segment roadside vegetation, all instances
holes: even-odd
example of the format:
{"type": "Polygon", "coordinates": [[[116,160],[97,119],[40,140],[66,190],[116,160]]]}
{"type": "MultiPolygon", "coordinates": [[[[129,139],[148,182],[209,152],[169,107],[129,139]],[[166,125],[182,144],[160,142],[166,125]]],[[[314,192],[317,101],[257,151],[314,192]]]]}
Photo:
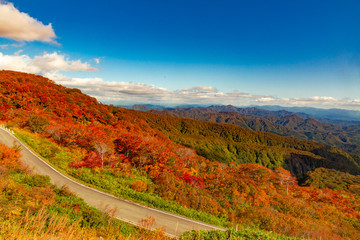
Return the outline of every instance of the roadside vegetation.
{"type": "Polygon", "coordinates": [[[49,177],[40,175],[34,175],[21,165],[20,159],[19,147],[9,148],[0,144],[0,239],[12,239],[16,240],[27,239],[114,239],[126,240],[141,239],[147,240],[158,239],[168,239],[162,231],[150,231],[145,228],[143,229],[124,223],[113,218],[113,211],[111,208],[105,213],[87,205],[83,200],[77,197],[65,187],[60,188],[56,187],[50,183],[49,177]]]}
{"type": "Polygon", "coordinates": [[[273,233],[274,232],[265,231],[254,228],[245,227],[237,231],[233,230],[229,230],[224,232],[218,230],[212,231],[204,231],[206,230],[198,231],[192,231],[186,232],[180,236],[179,240],[230,240],[228,239],[237,240],[275,240],[299,240],[303,238],[298,238],[285,236],[273,233]]]}
{"type": "Polygon", "coordinates": [[[108,169],[97,168],[93,169],[89,168],[79,168],[69,167],[74,160],[81,159],[81,153],[77,152],[72,152],[68,149],[58,146],[45,138],[41,138],[31,133],[16,128],[16,136],[30,147],[33,151],[37,153],[45,160],[62,172],[87,185],[104,191],[112,194],[120,198],[131,200],[148,206],[164,210],[202,221],[212,224],[224,227],[229,224],[225,218],[219,218],[210,214],[182,206],[176,202],[167,200],[160,197],[154,193],[156,186],[148,177],[136,169],[131,169],[127,172],[114,172],[108,169]]]}
{"type": "MultiPolygon", "coordinates": [[[[1,192],[0,199],[0,238],[13,240],[42,239],[107,239],[130,240],[140,239],[141,240],[165,240],[169,239],[161,229],[150,231],[154,223],[153,219],[149,218],[139,222],[140,228],[124,223],[113,218],[114,211],[110,209],[105,213],[99,211],[94,208],[90,207],[81,199],[77,197],[65,187],[59,188],[51,184],[49,177],[40,175],[34,175],[21,165],[19,152],[21,147],[17,146],[10,148],[0,144],[0,188],[1,192]]],[[[232,237],[242,236],[242,239],[254,239],[254,237],[267,236],[267,239],[289,239],[273,233],[254,229],[245,228],[230,232],[232,237]]],[[[224,233],[217,231],[213,233],[209,232],[196,232],[185,232],[179,239],[229,239],[224,237],[229,236],[228,232],[224,233]]]]}
{"type": "MultiPolygon", "coordinates": [[[[306,178],[308,171],[313,171],[320,167],[330,168],[356,175],[360,172],[358,157],[315,142],[296,140],[267,133],[253,132],[234,125],[220,124],[173,118],[147,113],[133,111],[99,103],[95,99],[83,94],[78,89],[68,89],[40,76],[0,70],[0,121],[16,131],[17,136],[29,145],[36,152],[60,170],[85,183],[118,196],[211,223],[225,227],[245,226],[263,231],[271,231],[282,236],[324,239],[360,239],[360,198],[359,191],[351,191],[347,188],[319,188],[318,179],[322,174],[313,174],[307,184],[312,186],[299,186],[298,179],[306,178]]],[[[351,189],[355,189],[360,186],[354,180],[351,189]]]]}

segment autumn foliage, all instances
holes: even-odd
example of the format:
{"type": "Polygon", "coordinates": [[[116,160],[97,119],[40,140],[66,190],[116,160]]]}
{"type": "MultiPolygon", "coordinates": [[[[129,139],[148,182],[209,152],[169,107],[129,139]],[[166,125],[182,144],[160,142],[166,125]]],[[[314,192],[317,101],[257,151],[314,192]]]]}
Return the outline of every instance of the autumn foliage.
{"type": "Polygon", "coordinates": [[[8,125],[28,130],[70,151],[77,152],[80,158],[72,160],[67,167],[71,169],[89,169],[111,173],[116,176],[131,176],[135,171],[141,173],[151,184],[141,180],[134,181],[131,185],[132,189],[138,192],[153,194],[186,207],[212,214],[220,218],[226,218],[231,225],[245,224],[291,236],[330,239],[360,239],[360,188],[357,182],[351,186],[353,191],[298,186],[297,180],[288,170],[283,169],[288,165],[299,167],[291,169],[299,176],[322,165],[344,171],[352,168],[353,173],[358,173],[360,169],[353,157],[345,153],[318,143],[290,139],[266,133],[257,133],[231,125],[209,123],[174,118],[128,110],[99,103],[93,98],[83,94],[79,90],[62,87],[43,77],[28,74],[6,71],[0,71],[0,120],[8,125]]]}
{"type": "Polygon", "coordinates": [[[129,240],[136,239],[151,240],[155,239],[162,240],[168,239],[161,230],[152,233],[145,229],[139,229],[120,222],[112,218],[110,210],[108,213],[101,213],[97,210],[86,205],[82,200],[78,198],[65,187],[57,188],[50,183],[49,177],[40,175],[34,175],[21,165],[19,149],[17,146],[10,148],[0,144],[0,235],[0,239],[92,239],[110,239],[129,240]]]}

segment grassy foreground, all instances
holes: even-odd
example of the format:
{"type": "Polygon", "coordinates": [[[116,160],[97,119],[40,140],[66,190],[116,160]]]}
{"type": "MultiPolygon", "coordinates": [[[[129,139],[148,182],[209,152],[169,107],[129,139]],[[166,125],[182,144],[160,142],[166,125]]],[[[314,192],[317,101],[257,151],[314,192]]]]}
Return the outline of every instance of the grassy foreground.
{"type": "Polygon", "coordinates": [[[140,239],[146,240],[155,239],[168,239],[162,231],[150,231],[145,228],[151,227],[147,223],[146,218],[142,223],[144,228],[139,228],[117,220],[112,217],[113,213],[111,209],[104,213],[94,208],[89,206],[81,199],[77,197],[65,187],[59,188],[51,184],[49,177],[40,175],[34,175],[20,164],[20,156],[18,147],[9,148],[0,144],[0,239],[112,239],[127,240],[140,239]]]}

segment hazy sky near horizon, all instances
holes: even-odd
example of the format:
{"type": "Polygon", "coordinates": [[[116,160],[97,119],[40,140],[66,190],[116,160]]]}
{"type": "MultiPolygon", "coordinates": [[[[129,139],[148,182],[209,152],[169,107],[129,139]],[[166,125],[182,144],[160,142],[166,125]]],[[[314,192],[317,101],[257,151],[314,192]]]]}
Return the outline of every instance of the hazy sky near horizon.
{"type": "Polygon", "coordinates": [[[127,1],[106,0],[102,1],[66,0],[61,1],[25,0],[0,1],[0,69],[16,70],[43,75],[63,85],[78,88],[102,102],[122,105],[138,103],[166,104],[232,104],[238,106],[259,105],[309,106],[327,108],[342,108],[360,110],[360,1],[328,1],[267,1],[213,0],[201,1],[192,0],[150,1],[141,0],[127,1]]]}

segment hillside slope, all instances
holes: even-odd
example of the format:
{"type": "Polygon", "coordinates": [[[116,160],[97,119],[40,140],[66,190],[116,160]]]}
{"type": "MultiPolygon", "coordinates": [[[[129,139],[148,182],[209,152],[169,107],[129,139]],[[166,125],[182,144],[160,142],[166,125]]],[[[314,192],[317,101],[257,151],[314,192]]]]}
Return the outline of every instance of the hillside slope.
{"type": "Polygon", "coordinates": [[[179,108],[160,111],[154,110],[148,110],[152,113],[183,118],[187,118],[204,121],[233,124],[256,131],[262,131],[274,133],[278,135],[285,136],[302,140],[310,140],[326,144],[348,152],[352,154],[360,154],[360,125],[346,126],[341,126],[323,123],[313,119],[305,119],[286,111],[280,111],[272,112],[260,109],[252,108],[238,108],[231,106],[213,106],[206,108],[179,108]]]}
{"type": "MultiPolygon", "coordinates": [[[[37,133],[49,134],[58,143],[68,147],[75,145],[85,148],[89,153],[88,158],[92,158],[100,149],[102,144],[107,147],[102,150],[115,148],[119,144],[139,148],[144,139],[149,149],[147,155],[151,152],[159,156],[167,152],[173,152],[172,145],[166,138],[169,138],[176,143],[195,149],[202,156],[214,161],[244,163],[251,162],[272,168],[281,166],[287,168],[299,178],[303,178],[307,172],[319,167],[325,167],[356,174],[360,174],[360,168],[357,162],[358,158],[330,147],[310,141],[301,141],[263,132],[255,132],[233,125],[202,122],[186,119],[181,119],[119,108],[100,104],[93,98],[82,94],[80,90],[67,88],[57,85],[45,78],[33,75],[6,71],[1,71],[0,105],[1,111],[0,120],[10,121],[19,126],[28,128],[37,133]],[[133,142],[128,138],[117,139],[117,135],[121,133],[131,134],[136,133],[137,140],[133,142]],[[152,147],[158,143],[163,143],[164,149],[152,147]]],[[[140,150],[145,154],[144,146],[137,151],[126,152],[126,157],[139,155],[140,150]]]]}
{"type": "Polygon", "coordinates": [[[22,166],[18,147],[8,148],[0,143],[0,162],[1,166],[0,179],[0,201],[1,205],[0,212],[0,239],[117,239],[121,240],[142,239],[169,239],[161,232],[150,232],[146,230],[142,230],[116,220],[112,218],[110,208],[108,213],[103,213],[89,206],[81,199],[77,197],[65,187],[58,188],[51,184],[47,176],[33,174],[27,169],[22,166]]]}
{"type": "Polygon", "coordinates": [[[105,212],[112,208],[117,210],[113,212],[112,217],[130,223],[137,225],[144,219],[151,216],[154,221],[152,228],[163,228],[165,233],[171,236],[180,236],[183,232],[193,230],[223,230],[221,228],[179,216],[155,209],[125,201],[100,191],[96,189],[90,188],[65,176],[47,164],[31,152],[20,142],[10,134],[2,129],[0,129],[0,143],[5,143],[9,146],[16,143],[21,149],[21,154],[23,155],[22,162],[31,169],[33,173],[45,175],[49,177],[51,182],[60,187],[65,185],[71,192],[76,192],[77,196],[82,198],[89,205],[105,212]]]}
{"type": "Polygon", "coordinates": [[[359,210],[359,194],[351,188],[347,191],[338,192],[333,190],[299,186],[296,180],[289,172],[281,167],[287,167],[299,177],[303,177],[309,171],[321,166],[357,174],[359,170],[357,159],[346,153],[319,143],[297,140],[264,132],[256,132],[229,124],[220,124],[177,118],[118,108],[98,103],[95,99],[85,95],[76,89],[69,89],[55,84],[51,80],[35,75],[0,70],[0,120],[8,126],[14,129],[19,137],[60,170],[86,183],[109,192],[115,195],[220,225],[234,226],[238,224],[244,224],[290,236],[335,239],[360,239],[359,210]]]}
{"type": "Polygon", "coordinates": [[[355,174],[359,174],[359,166],[357,156],[352,156],[346,153],[320,143],[310,141],[296,140],[291,138],[279,136],[271,133],[251,131],[232,124],[220,124],[207,122],[203,122],[189,119],[183,119],[167,116],[163,116],[150,113],[133,111],[132,114],[148,122],[151,127],[156,128],[165,133],[172,141],[195,149],[197,153],[209,159],[214,161],[244,163],[257,163],[264,166],[272,168],[281,166],[287,168],[296,176],[301,179],[307,172],[319,167],[331,168],[355,174]]]}

